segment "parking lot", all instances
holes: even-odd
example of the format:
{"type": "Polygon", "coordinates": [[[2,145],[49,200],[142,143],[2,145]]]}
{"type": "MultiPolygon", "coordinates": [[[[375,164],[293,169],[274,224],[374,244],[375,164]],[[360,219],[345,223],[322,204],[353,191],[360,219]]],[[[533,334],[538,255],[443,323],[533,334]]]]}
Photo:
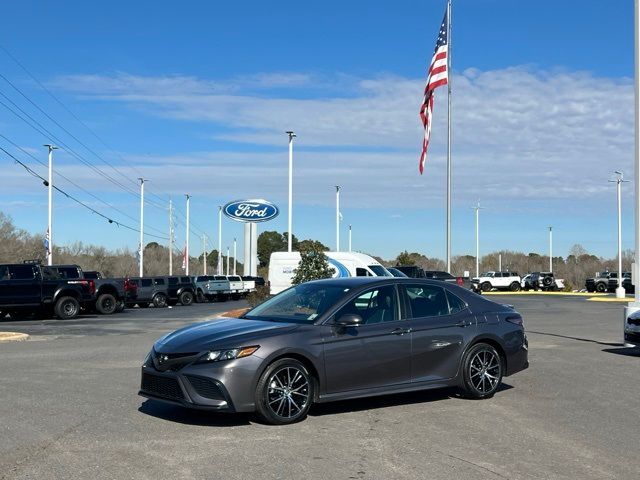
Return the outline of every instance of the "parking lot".
{"type": "Polygon", "coordinates": [[[220,312],[245,305],[243,301],[125,312],[110,316],[87,316],[64,322],[59,320],[1,321],[0,331],[17,331],[31,334],[29,341],[0,343],[0,479],[26,478],[111,479],[115,478],[274,479],[387,479],[414,478],[525,479],[529,478],[638,479],[637,452],[640,427],[640,352],[621,346],[622,304],[591,302],[584,297],[494,295],[491,299],[515,305],[524,316],[530,343],[530,369],[505,380],[504,388],[491,400],[474,401],[458,398],[454,390],[398,395],[314,406],[308,419],[292,426],[275,427],[254,423],[252,416],[191,412],[138,397],[140,363],[157,337],[182,325],[214,316],[220,312]]]}

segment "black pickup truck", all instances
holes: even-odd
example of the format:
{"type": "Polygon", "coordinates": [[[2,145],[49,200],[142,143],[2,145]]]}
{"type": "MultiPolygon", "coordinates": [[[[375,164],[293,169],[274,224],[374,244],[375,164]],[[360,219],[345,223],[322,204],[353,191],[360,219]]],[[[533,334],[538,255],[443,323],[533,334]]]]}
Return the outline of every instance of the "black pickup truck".
{"type": "MultiPolygon", "coordinates": [[[[102,314],[111,314],[123,310],[126,304],[136,303],[137,291],[137,286],[131,282],[126,278],[103,278],[99,272],[87,272],[89,277],[95,284],[95,300],[89,309],[97,311],[102,314]]],[[[77,265],[55,265],[49,268],[55,269],[62,278],[71,279],[87,279],[81,267],[77,265]]]]}
{"type": "Polygon", "coordinates": [[[90,305],[93,301],[95,293],[95,284],[93,280],[81,279],[63,279],[54,268],[33,264],[0,264],[0,319],[8,313],[15,317],[27,314],[34,314],[48,316],[54,314],[61,319],[73,319],[79,314],[80,308],[90,305]]]}
{"type": "MultiPolygon", "coordinates": [[[[393,268],[395,268],[411,278],[426,278],[443,281],[449,283],[453,283],[470,290],[476,291],[469,277],[464,277],[456,276],[444,271],[439,271],[425,270],[420,267],[412,265],[410,266],[402,266],[398,265],[393,268]]],[[[480,293],[479,289],[476,293],[480,293]]]]}

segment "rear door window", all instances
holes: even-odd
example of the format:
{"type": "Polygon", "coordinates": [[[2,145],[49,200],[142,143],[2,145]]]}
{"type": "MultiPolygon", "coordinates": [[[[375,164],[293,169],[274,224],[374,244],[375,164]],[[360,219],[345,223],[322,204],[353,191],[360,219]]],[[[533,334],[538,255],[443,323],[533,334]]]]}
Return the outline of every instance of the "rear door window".
{"type": "Polygon", "coordinates": [[[367,269],[359,267],[357,268],[356,269],[356,276],[371,276],[370,272],[367,269]]]}
{"type": "Polygon", "coordinates": [[[141,282],[141,286],[144,287],[151,287],[152,285],[152,280],[150,279],[142,279],[141,282]]]}
{"type": "Polygon", "coordinates": [[[165,285],[165,280],[162,278],[157,278],[159,279],[154,279],[155,286],[156,285],[165,285]]]}
{"type": "Polygon", "coordinates": [[[77,267],[57,267],[57,270],[61,278],[68,279],[77,279],[81,277],[79,270],[77,267]]]}
{"type": "Polygon", "coordinates": [[[174,285],[178,284],[178,280],[179,281],[177,277],[169,277],[168,280],[168,284],[170,285],[174,285]]]}
{"type": "Polygon", "coordinates": [[[449,306],[445,290],[440,287],[429,285],[406,285],[404,287],[408,297],[411,309],[412,317],[416,318],[442,316],[450,314],[449,306]]]}
{"type": "Polygon", "coordinates": [[[363,323],[367,325],[371,324],[394,321],[399,319],[397,295],[394,286],[385,286],[373,289],[361,294],[355,298],[351,300],[336,314],[335,318],[338,319],[344,315],[351,314],[359,315],[363,319],[363,323]]]}
{"type": "Polygon", "coordinates": [[[27,265],[17,265],[9,267],[10,279],[13,280],[29,280],[35,278],[35,271],[33,266],[27,265]]]}

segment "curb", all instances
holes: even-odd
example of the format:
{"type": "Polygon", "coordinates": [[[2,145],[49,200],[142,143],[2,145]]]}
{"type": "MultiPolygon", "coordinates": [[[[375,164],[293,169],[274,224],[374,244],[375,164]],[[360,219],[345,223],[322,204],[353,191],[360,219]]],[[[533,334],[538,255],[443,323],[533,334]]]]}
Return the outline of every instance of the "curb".
{"type": "Polygon", "coordinates": [[[632,298],[626,298],[604,297],[591,297],[593,298],[588,298],[587,301],[600,302],[619,302],[626,303],[634,301],[634,299],[632,298]]]}
{"type": "Polygon", "coordinates": [[[28,339],[29,335],[24,333],[14,332],[0,332],[0,342],[19,341],[24,341],[28,339]]]}
{"type": "Polygon", "coordinates": [[[608,294],[604,293],[598,294],[599,293],[577,292],[534,291],[521,291],[515,292],[509,291],[505,291],[483,292],[482,295],[507,295],[520,296],[529,295],[552,296],[581,296],[585,297],[596,298],[600,297],[609,298],[608,294]]]}

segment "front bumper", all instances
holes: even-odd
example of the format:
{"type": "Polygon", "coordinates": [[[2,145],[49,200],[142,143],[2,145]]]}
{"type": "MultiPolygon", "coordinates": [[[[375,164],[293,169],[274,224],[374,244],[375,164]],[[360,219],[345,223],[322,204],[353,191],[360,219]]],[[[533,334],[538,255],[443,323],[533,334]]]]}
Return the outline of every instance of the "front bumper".
{"type": "Polygon", "coordinates": [[[262,363],[262,359],[254,355],[240,359],[221,362],[215,362],[204,364],[191,364],[178,369],[161,371],[157,369],[149,356],[141,368],[141,385],[138,395],[172,404],[194,409],[234,412],[249,412],[255,409],[254,397],[256,384],[262,363]]]}

